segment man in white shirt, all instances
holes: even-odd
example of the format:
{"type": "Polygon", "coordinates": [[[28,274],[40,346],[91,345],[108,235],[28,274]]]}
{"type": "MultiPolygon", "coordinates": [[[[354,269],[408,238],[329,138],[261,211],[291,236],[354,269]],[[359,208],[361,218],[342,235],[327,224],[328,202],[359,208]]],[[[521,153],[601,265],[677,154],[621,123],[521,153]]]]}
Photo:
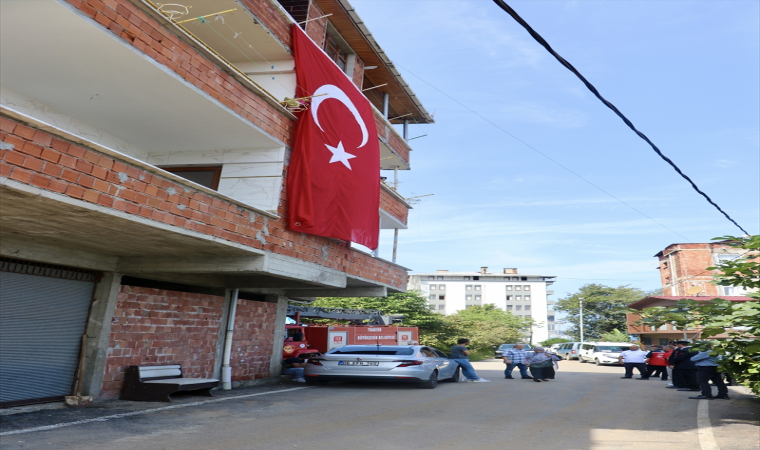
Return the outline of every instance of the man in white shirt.
{"type": "Polygon", "coordinates": [[[621,352],[618,363],[623,365],[625,369],[625,376],[620,378],[627,379],[631,379],[633,376],[633,369],[636,368],[641,375],[640,379],[644,380],[648,379],[645,360],[647,352],[642,350],[638,345],[632,344],[629,350],[621,352]]]}

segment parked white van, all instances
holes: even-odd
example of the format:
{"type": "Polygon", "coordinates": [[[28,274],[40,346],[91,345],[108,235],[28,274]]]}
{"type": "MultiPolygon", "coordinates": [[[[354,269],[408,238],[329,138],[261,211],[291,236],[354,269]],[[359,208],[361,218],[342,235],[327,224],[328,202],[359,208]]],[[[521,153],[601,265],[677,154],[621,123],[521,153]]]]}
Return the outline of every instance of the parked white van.
{"type": "Polygon", "coordinates": [[[579,350],[582,343],[580,342],[570,342],[561,344],[555,352],[559,356],[566,360],[578,359],[579,350]]]}
{"type": "Polygon", "coordinates": [[[613,364],[618,364],[618,359],[622,351],[630,350],[631,342],[583,342],[580,347],[578,356],[580,363],[593,362],[598,365],[613,364]]]}

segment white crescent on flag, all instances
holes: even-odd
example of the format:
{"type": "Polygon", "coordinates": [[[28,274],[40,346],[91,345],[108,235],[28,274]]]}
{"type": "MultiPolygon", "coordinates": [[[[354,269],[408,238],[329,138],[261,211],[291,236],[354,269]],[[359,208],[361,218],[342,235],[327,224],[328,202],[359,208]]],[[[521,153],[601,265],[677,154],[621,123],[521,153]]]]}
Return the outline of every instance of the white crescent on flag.
{"type": "Polygon", "coordinates": [[[320,130],[324,131],[320,124],[317,112],[322,102],[329,99],[334,99],[339,101],[347,107],[360,127],[362,132],[362,142],[357,148],[363,147],[368,142],[369,134],[366,125],[359,112],[349,97],[338,87],[334,85],[327,84],[319,87],[312,95],[311,108],[310,108],[313,119],[320,130]]]}

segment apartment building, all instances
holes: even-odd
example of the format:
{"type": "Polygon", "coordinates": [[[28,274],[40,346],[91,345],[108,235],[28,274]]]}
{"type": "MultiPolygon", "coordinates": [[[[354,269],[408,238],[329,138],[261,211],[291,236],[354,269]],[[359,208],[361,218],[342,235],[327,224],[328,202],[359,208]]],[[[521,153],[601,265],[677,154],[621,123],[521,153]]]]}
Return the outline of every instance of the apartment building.
{"type": "Polygon", "coordinates": [[[711,296],[740,296],[746,292],[741,288],[726,286],[719,286],[712,284],[717,270],[708,270],[707,267],[716,267],[720,262],[736,259],[746,251],[738,248],[731,247],[728,241],[718,241],[720,242],[701,243],[671,244],[655,255],[659,260],[659,267],[664,295],[671,296],[686,296],[690,295],[711,296]]]}
{"type": "Polygon", "coordinates": [[[428,299],[428,303],[433,311],[443,314],[453,314],[470,306],[492,304],[521,318],[532,318],[536,323],[532,329],[532,342],[539,342],[557,336],[554,311],[549,308],[555,303],[547,298],[555,292],[546,289],[555,282],[556,276],[520,274],[516,268],[504,268],[501,273],[489,273],[487,267],[483,267],[478,272],[450,272],[446,270],[439,270],[434,273],[422,273],[410,275],[407,289],[419,291],[428,299]]]}
{"type": "Polygon", "coordinates": [[[407,270],[389,260],[392,248],[370,254],[380,229],[397,231],[406,227],[409,204],[380,175],[397,176],[410,168],[409,126],[433,121],[347,0],[188,0],[171,5],[145,0],[1,0],[0,35],[0,328],[3,339],[0,355],[0,405],[58,401],[71,393],[84,335],[86,363],[82,380],[83,394],[102,399],[118,396],[127,366],[180,363],[186,376],[222,378],[225,387],[278,381],[287,300],[322,296],[381,296],[406,290],[407,270]],[[331,188],[357,182],[359,178],[365,209],[325,219],[305,194],[319,190],[318,200],[342,204],[346,192],[331,188]],[[321,184],[311,162],[322,164],[339,183],[321,184]]]}

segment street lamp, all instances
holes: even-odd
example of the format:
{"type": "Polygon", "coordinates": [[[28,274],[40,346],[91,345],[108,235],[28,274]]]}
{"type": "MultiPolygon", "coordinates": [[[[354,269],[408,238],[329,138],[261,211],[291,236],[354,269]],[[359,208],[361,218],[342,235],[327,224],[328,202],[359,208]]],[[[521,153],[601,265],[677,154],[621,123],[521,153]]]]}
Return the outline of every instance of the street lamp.
{"type": "Polygon", "coordinates": [[[583,320],[583,298],[580,298],[579,301],[580,310],[579,311],[579,320],[580,340],[582,342],[584,342],[583,320]]]}

